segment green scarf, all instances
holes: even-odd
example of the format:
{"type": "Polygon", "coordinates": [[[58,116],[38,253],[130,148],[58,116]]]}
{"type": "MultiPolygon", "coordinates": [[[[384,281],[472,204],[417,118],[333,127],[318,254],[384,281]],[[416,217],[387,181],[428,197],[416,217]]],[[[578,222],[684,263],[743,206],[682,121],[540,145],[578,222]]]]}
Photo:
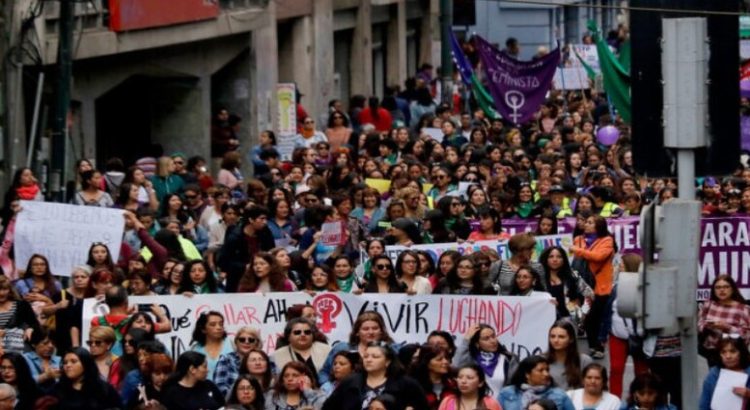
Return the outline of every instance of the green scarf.
{"type": "Polygon", "coordinates": [[[336,283],[337,281],[338,286],[342,292],[351,293],[353,286],[353,284],[355,279],[355,275],[354,274],[350,274],[347,278],[336,278],[336,283]]]}

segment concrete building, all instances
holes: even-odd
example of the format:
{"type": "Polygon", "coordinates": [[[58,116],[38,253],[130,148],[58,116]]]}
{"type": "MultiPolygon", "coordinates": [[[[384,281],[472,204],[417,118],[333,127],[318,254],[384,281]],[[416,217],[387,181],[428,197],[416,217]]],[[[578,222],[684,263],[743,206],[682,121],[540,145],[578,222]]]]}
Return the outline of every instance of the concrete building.
{"type": "MultiPolygon", "coordinates": [[[[255,144],[259,131],[274,128],[277,112],[274,86],[280,82],[294,82],[303,96],[302,104],[317,119],[334,97],[346,101],[352,94],[381,95],[386,85],[401,84],[425,61],[440,66],[439,0],[172,0],[168,2],[91,0],[87,2],[75,2],[73,84],[66,171],[69,175],[77,158],[95,159],[99,164],[115,155],[130,163],[141,156],[152,143],[162,144],[165,153],[180,151],[187,155],[209,156],[211,117],[220,106],[244,118],[239,128],[243,153],[255,144]]],[[[15,50],[13,64],[4,65],[5,131],[2,143],[4,182],[8,182],[14,170],[26,163],[39,74],[46,74],[40,102],[35,160],[38,174],[44,176],[42,165],[49,157],[48,123],[54,108],[54,76],[58,44],[59,2],[28,0],[4,2],[9,43],[0,47],[15,50]]],[[[554,28],[564,22],[566,37],[578,38],[588,12],[567,6],[538,7],[484,0],[477,0],[477,25],[471,29],[498,43],[510,35],[520,38],[523,49],[531,50],[536,44],[550,44],[554,28]]],[[[615,0],[587,0],[596,4],[615,0]]]]}

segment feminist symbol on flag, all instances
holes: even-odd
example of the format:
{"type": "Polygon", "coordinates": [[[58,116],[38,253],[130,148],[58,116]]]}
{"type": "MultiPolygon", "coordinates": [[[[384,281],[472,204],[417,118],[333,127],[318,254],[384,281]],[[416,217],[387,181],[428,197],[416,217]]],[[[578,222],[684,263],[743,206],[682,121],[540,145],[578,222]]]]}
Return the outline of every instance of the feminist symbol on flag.
{"type": "Polygon", "coordinates": [[[518,124],[519,118],[524,116],[517,111],[524,106],[525,102],[525,98],[523,93],[519,91],[515,90],[511,90],[505,93],[505,103],[514,111],[510,116],[514,123],[518,124]]]}

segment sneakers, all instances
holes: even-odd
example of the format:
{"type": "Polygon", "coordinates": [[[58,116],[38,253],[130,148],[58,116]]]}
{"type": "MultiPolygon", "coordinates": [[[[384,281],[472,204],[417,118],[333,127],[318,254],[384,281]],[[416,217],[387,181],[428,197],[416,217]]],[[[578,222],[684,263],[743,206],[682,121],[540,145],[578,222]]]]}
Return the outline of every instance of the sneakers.
{"type": "Polygon", "coordinates": [[[590,356],[592,359],[599,360],[604,359],[605,356],[603,351],[596,350],[592,349],[590,352],[590,356]]]}

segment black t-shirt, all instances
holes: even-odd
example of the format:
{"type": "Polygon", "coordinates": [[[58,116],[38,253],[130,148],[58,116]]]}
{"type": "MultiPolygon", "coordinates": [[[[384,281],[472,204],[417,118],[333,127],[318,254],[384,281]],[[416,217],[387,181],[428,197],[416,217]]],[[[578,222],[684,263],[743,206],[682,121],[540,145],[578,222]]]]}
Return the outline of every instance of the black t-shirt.
{"type": "Polygon", "coordinates": [[[209,410],[218,409],[224,406],[225,401],[219,389],[211,381],[203,381],[190,388],[185,387],[177,383],[171,386],[163,392],[163,400],[162,404],[171,410],[209,410]]]}

